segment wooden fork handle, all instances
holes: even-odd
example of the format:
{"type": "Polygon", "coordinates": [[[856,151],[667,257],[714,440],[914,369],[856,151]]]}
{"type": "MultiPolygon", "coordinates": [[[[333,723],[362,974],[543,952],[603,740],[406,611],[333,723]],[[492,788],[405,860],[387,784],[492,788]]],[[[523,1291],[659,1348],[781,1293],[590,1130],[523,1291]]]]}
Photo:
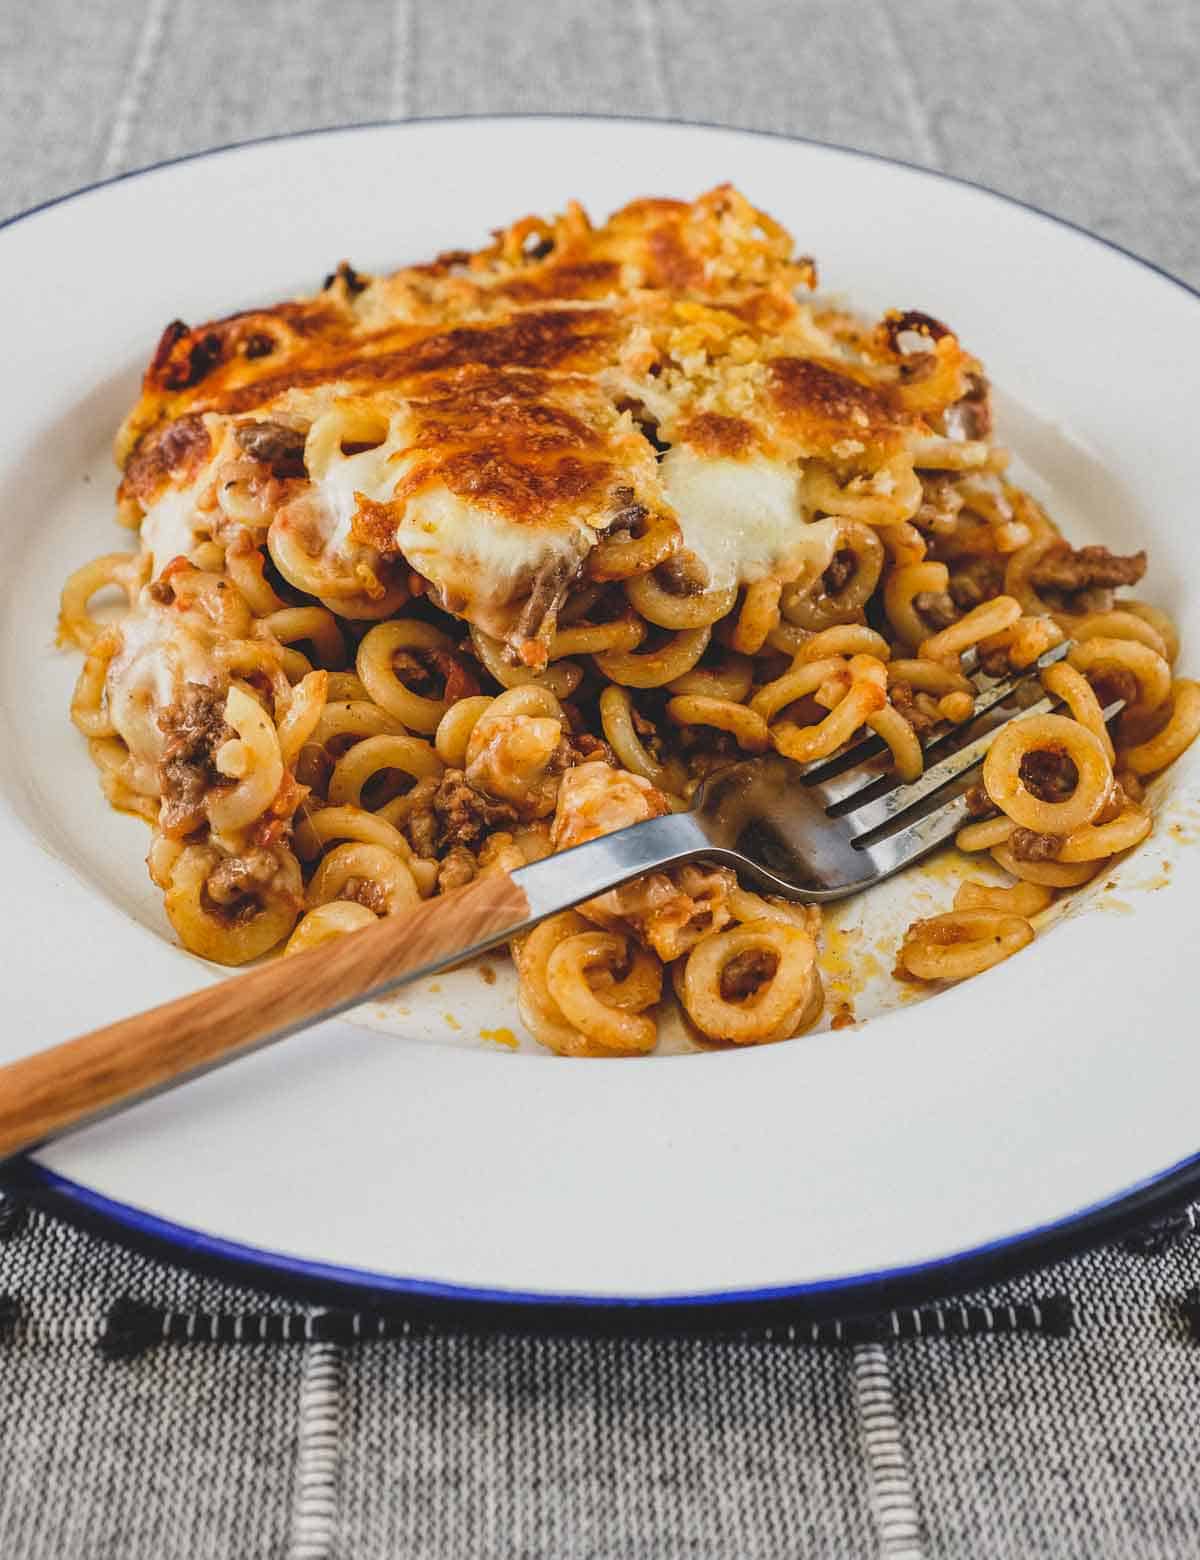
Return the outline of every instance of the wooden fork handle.
{"type": "Polygon", "coordinates": [[[253,1048],[348,1007],[419,974],[428,973],[500,941],[529,918],[529,900],[523,888],[506,873],[497,872],[372,926],[282,959],[0,1067],[0,1161],[253,1048]]]}

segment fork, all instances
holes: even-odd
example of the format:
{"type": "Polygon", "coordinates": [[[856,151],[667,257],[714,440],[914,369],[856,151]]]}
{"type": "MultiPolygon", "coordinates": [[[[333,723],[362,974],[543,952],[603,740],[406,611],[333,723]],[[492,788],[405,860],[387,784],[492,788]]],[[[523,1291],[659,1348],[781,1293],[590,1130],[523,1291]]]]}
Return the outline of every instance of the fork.
{"type": "Polygon", "coordinates": [[[866,889],[924,857],[954,834],[968,816],[966,789],[1001,727],[1058,706],[1049,694],[1014,711],[1011,704],[1043,669],[1067,655],[1069,642],[1046,653],[1026,671],[1001,678],[976,676],[976,715],[962,728],[935,728],[924,742],[931,761],[917,781],[900,786],[889,773],[887,748],[872,736],[831,758],[802,766],[776,754],[739,762],[713,775],[699,790],[692,810],[666,814],[598,838],[508,873],[497,871],[403,914],[237,976],[0,1067],[0,1159],[24,1152],[333,1015],[490,949],[547,917],[650,871],[699,858],[730,866],[768,892],[803,902],[827,903],[866,889]]]}

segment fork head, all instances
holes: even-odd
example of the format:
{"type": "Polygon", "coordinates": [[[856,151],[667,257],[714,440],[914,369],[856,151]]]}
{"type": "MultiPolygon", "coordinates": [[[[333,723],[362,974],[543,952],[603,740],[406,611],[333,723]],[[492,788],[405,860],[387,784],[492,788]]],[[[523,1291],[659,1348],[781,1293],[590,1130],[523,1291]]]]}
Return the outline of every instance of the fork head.
{"type": "MultiPolygon", "coordinates": [[[[965,791],[999,731],[1010,722],[1054,710],[1059,701],[1048,695],[1020,706],[1016,702],[1038,672],[1068,654],[1069,643],[1057,646],[1024,671],[1003,679],[977,678],[977,716],[960,728],[933,730],[925,744],[928,765],[917,781],[901,786],[889,773],[886,750],[871,737],[831,759],[802,766],[775,753],[742,762],[716,773],[699,790],[693,815],[715,855],[756,880],[767,891],[810,902],[834,901],[885,879],[945,843],[969,818],[965,791]]],[[[1119,700],[1103,711],[1107,720],[1122,708],[1119,700]]]]}

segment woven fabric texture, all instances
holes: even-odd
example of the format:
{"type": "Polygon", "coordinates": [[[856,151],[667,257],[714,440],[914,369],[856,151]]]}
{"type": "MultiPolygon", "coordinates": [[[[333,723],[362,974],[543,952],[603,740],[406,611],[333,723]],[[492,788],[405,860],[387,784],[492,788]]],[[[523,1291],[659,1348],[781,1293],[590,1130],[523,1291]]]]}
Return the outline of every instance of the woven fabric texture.
{"type": "MultiPolygon", "coordinates": [[[[1200,1245],[1192,1212],[1140,1246],[1106,1249],[954,1305],[886,1316],[853,1343],[786,1332],[723,1342],[427,1334],[362,1316],[334,1317],[171,1268],[0,1200],[0,1554],[13,1560],[446,1557],[851,1557],[1189,1557],[1200,1551],[1200,1499],[1190,1441],[1200,1410],[1194,1291],[1200,1284],[1200,1245]]],[[[343,0],[334,8],[314,0],[137,0],[107,4],[0,5],[0,219],[92,180],[209,146],[314,126],[402,116],[539,110],[645,114],[767,128],[879,151],[975,179],[1082,223],[1200,286],[1200,8],[1186,0],[1007,0],[988,6],[930,0],[554,0],[343,0]]]]}

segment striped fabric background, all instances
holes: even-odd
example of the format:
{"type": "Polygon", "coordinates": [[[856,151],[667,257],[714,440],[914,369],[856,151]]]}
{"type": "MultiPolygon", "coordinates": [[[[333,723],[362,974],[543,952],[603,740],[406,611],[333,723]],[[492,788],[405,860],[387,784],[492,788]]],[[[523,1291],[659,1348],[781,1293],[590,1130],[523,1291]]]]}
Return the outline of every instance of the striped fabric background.
{"type": "MultiPolygon", "coordinates": [[[[430,1332],[370,1314],[326,1314],[135,1257],[8,1200],[0,1202],[0,1555],[18,1560],[447,1557],[910,1557],[1190,1557],[1200,1551],[1200,1501],[1192,1445],[1200,1411],[1200,1243],[1192,1210],[1158,1231],[987,1293],[845,1329],[782,1326],[734,1339],[609,1339],[430,1332]]],[[[88,181],[206,146],[312,126],[398,116],[536,110],[634,113],[765,127],[876,150],[974,178],[1085,224],[1200,286],[1200,8],[1188,0],[959,0],[623,0],[340,0],[111,0],[10,0],[0,8],[0,219],[88,181]]]]}

